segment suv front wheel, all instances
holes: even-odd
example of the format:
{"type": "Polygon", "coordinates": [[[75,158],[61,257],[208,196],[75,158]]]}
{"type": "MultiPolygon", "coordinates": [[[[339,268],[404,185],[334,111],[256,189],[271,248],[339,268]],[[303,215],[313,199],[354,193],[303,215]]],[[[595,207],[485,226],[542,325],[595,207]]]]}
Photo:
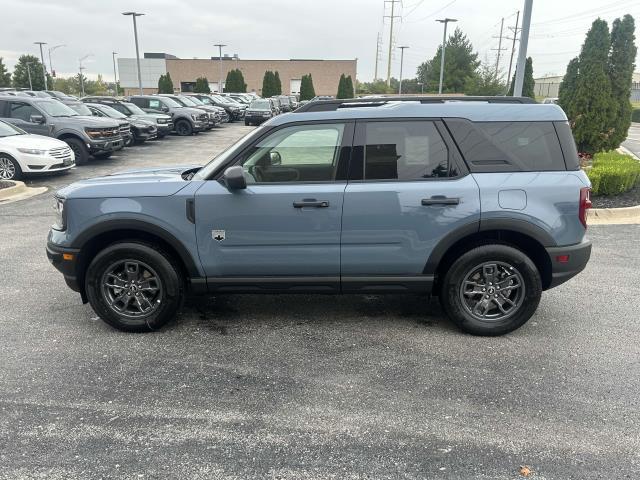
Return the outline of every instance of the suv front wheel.
{"type": "Polygon", "coordinates": [[[175,125],[175,130],[178,135],[183,136],[188,136],[192,134],[193,132],[193,128],[190,122],[186,120],[178,120],[175,125]]]}
{"type": "Polygon", "coordinates": [[[469,251],[458,258],[448,270],[441,285],[440,300],[444,310],[454,323],[465,332],[477,335],[493,336],[508,333],[522,326],[535,313],[541,297],[542,287],[540,274],[531,259],[521,251],[509,246],[496,244],[480,246],[469,251]]]}
{"type": "Polygon", "coordinates": [[[107,323],[117,329],[130,332],[141,332],[159,329],[177,315],[182,302],[184,284],[180,273],[180,269],[166,253],[148,244],[135,242],[123,242],[111,245],[98,253],[88,268],[85,282],[88,299],[95,312],[107,323]]]}

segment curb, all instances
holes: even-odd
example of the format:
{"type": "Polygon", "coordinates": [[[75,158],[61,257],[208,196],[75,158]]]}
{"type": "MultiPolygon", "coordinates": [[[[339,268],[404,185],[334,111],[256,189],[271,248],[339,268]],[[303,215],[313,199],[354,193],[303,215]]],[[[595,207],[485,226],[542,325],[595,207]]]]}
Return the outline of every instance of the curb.
{"type": "Polygon", "coordinates": [[[640,160],[640,158],[635,154],[627,148],[621,145],[620,145],[617,150],[620,153],[628,155],[636,159],[636,160],[640,160]]]}
{"type": "Polygon", "coordinates": [[[588,225],[595,225],[620,224],[640,224],[640,205],[635,206],[618,208],[588,209],[588,225]]]}
{"type": "Polygon", "coordinates": [[[47,187],[35,187],[37,188],[27,187],[22,181],[12,181],[15,185],[11,187],[0,189],[0,204],[8,203],[28,198],[48,191],[47,187]]]}

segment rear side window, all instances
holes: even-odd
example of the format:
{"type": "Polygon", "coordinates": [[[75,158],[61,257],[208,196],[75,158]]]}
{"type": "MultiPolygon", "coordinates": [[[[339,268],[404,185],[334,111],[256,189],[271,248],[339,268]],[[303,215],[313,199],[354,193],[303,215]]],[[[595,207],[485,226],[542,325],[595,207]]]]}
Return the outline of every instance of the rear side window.
{"type": "Polygon", "coordinates": [[[145,98],[131,98],[131,102],[138,106],[142,108],[148,108],[148,100],[145,98]]]}
{"type": "Polygon", "coordinates": [[[454,119],[446,121],[472,172],[550,171],[566,170],[563,154],[555,128],[552,122],[471,122],[467,120],[454,119]]]}
{"type": "Polygon", "coordinates": [[[365,180],[418,180],[441,177],[447,177],[449,173],[448,150],[446,145],[433,122],[424,121],[401,122],[370,122],[366,124],[365,135],[365,165],[364,172],[365,180]]]}

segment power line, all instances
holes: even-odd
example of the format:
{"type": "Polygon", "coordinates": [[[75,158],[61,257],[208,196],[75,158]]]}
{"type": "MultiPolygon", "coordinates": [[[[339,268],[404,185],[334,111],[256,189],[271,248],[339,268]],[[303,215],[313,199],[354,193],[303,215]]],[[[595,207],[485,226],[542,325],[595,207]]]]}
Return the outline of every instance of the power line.
{"type": "Polygon", "coordinates": [[[426,16],[416,20],[412,20],[411,22],[406,22],[409,23],[415,23],[423,21],[432,17],[436,15],[444,10],[457,1],[458,0],[452,0],[441,8],[437,10],[426,16]]]}

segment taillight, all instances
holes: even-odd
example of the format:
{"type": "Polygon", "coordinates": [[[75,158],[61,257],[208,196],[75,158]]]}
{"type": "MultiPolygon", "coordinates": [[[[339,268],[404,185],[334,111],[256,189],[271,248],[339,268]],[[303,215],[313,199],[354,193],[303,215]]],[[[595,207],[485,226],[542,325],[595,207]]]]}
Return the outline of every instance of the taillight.
{"type": "Polygon", "coordinates": [[[590,199],[590,195],[591,189],[588,187],[584,187],[580,189],[579,212],[579,219],[585,228],[587,228],[587,210],[592,207],[592,203],[590,199]]]}

